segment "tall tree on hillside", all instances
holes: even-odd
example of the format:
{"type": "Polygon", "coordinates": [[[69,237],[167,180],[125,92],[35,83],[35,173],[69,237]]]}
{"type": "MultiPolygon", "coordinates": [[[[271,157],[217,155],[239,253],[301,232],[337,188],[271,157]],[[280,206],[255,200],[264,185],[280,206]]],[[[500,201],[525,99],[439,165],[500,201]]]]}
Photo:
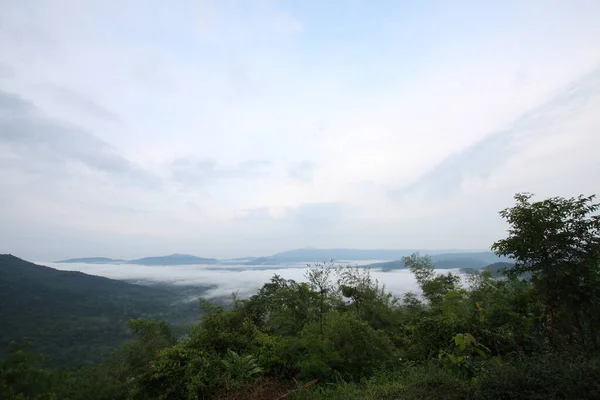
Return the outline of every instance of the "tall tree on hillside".
{"type": "Polygon", "coordinates": [[[320,327],[320,333],[323,335],[324,316],[328,310],[327,303],[327,297],[332,291],[332,285],[331,278],[332,272],[336,269],[332,259],[332,262],[309,264],[305,276],[307,279],[312,290],[317,292],[319,294],[318,309],[318,316],[320,327]]]}
{"type": "Polygon", "coordinates": [[[544,307],[544,322],[552,338],[558,329],[580,339],[584,345],[598,345],[597,330],[600,305],[600,217],[597,213],[600,208],[600,204],[594,202],[594,196],[570,198],[554,197],[542,201],[532,202],[530,193],[515,194],[516,206],[501,210],[500,214],[510,225],[507,238],[498,241],[491,247],[497,254],[510,257],[515,260],[515,265],[506,272],[510,275],[530,274],[537,294],[544,307]]]}

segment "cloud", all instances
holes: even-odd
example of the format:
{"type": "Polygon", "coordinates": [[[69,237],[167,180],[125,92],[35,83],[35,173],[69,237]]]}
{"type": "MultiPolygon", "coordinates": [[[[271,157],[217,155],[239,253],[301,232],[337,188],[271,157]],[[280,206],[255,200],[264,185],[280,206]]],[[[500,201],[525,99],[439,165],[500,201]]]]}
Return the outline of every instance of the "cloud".
{"type": "Polygon", "coordinates": [[[48,91],[57,101],[60,101],[74,108],[79,112],[84,112],[89,114],[94,117],[111,122],[119,122],[119,117],[111,111],[88,98],[68,88],[54,85],[47,85],[43,89],[48,91]]]}
{"type": "Polygon", "coordinates": [[[239,237],[252,249],[250,254],[259,254],[263,255],[276,252],[270,249],[292,248],[286,244],[294,241],[296,247],[308,247],[316,243],[325,243],[333,241],[341,234],[347,237],[353,233],[349,229],[348,219],[352,216],[353,207],[343,203],[302,203],[296,206],[284,207],[260,207],[241,210],[236,213],[234,222],[230,228],[239,237]]]}
{"type": "Polygon", "coordinates": [[[112,175],[116,175],[127,178],[130,183],[138,184],[143,183],[154,183],[154,178],[122,157],[106,142],[78,127],[56,121],[48,117],[32,103],[14,94],[0,91],[0,144],[6,146],[12,157],[9,158],[15,168],[21,168],[29,171],[34,170],[40,174],[51,174],[56,169],[67,168],[69,163],[73,163],[84,166],[92,170],[112,175]]]}
{"type": "Polygon", "coordinates": [[[266,176],[271,163],[266,160],[249,159],[238,163],[238,165],[230,167],[220,167],[215,160],[207,159],[197,159],[186,157],[175,159],[170,163],[170,167],[173,179],[179,182],[191,185],[203,185],[226,179],[252,179],[266,176]]]}
{"type": "Polygon", "coordinates": [[[343,217],[346,207],[343,203],[306,203],[291,209],[290,208],[286,216],[291,219],[297,224],[313,228],[323,224],[327,225],[334,223],[343,217]]]}
{"type": "MultiPolygon", "coordinates": [[[[567,88],[560,91],[550,100],[517,118],[506,130],[491,134],[480,141],[451,155],[443,161],[418,181],[405,187],[393,189],[390,194],[395,198],[402,197],[417,192],[422,195],[431,196],[449,195],[460,190],[465,179],[474,179],[487,180],[493,172],[501,167],[525,149],[524,145],[532,146],[536,142],[541,143],[553,135],[553,129],[564,121],[571,121],[586,111],[586,107],[593,99],[600,100],[600,67],[592,72],[570,84],[567,88]]],[[[558,132],[564,135],[563,140],[572,141],[580,132],[572,132],[570,136],[567,132],[558,132]]]]}
{"type": "Polygon", "coordinates": [[[515,191],[531,191],[541,196],[600,192],[598,85],[589,73],[600,65],[600,3],[582,1],[575,7],[566,2],[481,2],[421,4],[357,2],[340,6],[317,1],[279,3],[181,0],[175,8],[157,0],[111,2],[90,0],[73,7],[65,2],[0,1],[0,67],[1,83],[0,118],[0,250],[55,259],[88,253],[140,257],[150,252],[199,254],[209,257],[270,254],[295,247],[484,248],[503,235],[506,228],[496,211],[510,205],[515,191]]]}
{"type": "MultiPolygon", "coordinates": [[[[300,264],[272,267],[251,268],[241,265],[232,265],[221,267],[210,267],[202,265],[186,266],[163,266],[113,265],[76,263],[70,264],[48,263],[41,264],[60,270],[78,271],[107,278],[146,283],[164,283],[172,285],[191,286],[214,286],[203,295],[209,298],[229,296],[233,293],[237,293],[241,298],[247,298],[254,294],[264,284],[268,282],[275,273],[285,279],[291,279],[301,282],[305,282],[306,264],[300,264]]],[[[419,293],[419,287],[412,273],[408,270],[401,270],[386,272],[374,270],[370,273],[381,285],[385,285],[386,289],[398,297],[409,291],[419,293]]]]}
{"type": "Polygon", "coordinates": [[[313,177],[313,173],[318,164],[311,161],[301,161],[303,162],[291,164],[288,169],[288,173],[291,178],[301,181],[311,181],[313,177]]]}
{"type": "Polygon", "coordinates": [[[261,220],[270,221],[276,221],[281,224],[291,225],[296,229],[300,228],[313,230],[317,228],[322,230],[325,226],[335,224],[345,217],[349,211],[347,204],[341,203],[303,203],[294,207],[263,207],[241,210],[238,215],[238,219],[245,220],[249,219],[257,221],[261,220]]]}
{"type": "Polygon", "coordinates": [[[0,79],[12,78],[15,74],[15,69],[11,66],[7,64],[1,63],[0,64],[0,79]]]}
{"type": "Polygon", "coordinates": [[[237,220],[248,221],[257,221],[261,222],[267,220],[273,220],[274,218],[271,213],[268,207],[259,207],[261,208],[247,209],[239,210],[236,216],[237,220]]]}

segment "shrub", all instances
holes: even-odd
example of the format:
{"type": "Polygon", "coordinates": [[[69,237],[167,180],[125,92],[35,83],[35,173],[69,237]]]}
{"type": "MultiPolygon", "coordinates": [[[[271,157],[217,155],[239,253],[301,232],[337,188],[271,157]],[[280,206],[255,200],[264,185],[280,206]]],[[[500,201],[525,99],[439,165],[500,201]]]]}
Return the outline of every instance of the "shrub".
{"type": "Polygon", "coordinates": [[[162,400],[193,399],[201,398],[216,389],[219,384],[223,369],[216,355],[208,353],[198,349],[187,347],[181,343],[160,352],[155,360],[151,362],[150,369],[137,376],[132,377],[128,382],[130,398],[135,399],[158,399],[162,400]]]}
{"type": "Polygon", "coordinates": [[[226,358],[221,361],[224,366],[224,374],[225,386],[227,390],[238,389],[251,380],[256,375],[264,371],[258,364],[256,359],[251,355],[244,355],[242,356],[231,350],[229,350],[226,358]]]}
{"type": "Polygon", "coordinates": [[[320,323],[315,323],[307,325],[300,335],[300,340],[306,356],[298,362],[301,377],[309,379],[315,378],[330,379],[340,378],[357,381],[364,377],[368,377],[379,367],[393,361],[396,356],[396,352],[388,337],[381,331],[373,329],[368,323],[360,320],[352,313],[343,313],[331,312],[326,316],[322,332],[320,323]]]}
{"type": "Polygon", "coordinates": [[[566,354],[547,354],[515,360],[500,367],[493,368],[481,376],[478,383],[476,392],[477,398],[484,399],[594,399],[600,398],[600,360],[596,358],[573,357],[566,354]]]}

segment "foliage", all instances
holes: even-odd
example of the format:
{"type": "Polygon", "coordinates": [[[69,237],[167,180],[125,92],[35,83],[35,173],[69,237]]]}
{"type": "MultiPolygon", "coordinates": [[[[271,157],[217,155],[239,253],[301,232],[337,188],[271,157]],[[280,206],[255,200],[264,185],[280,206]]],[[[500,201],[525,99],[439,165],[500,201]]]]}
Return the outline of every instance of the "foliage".
{"type": "Polygon", "coordinates": [[[127,365],[129,373],[134,376],[141,374],[149,369],[153,360],[156,358],[158,353],[164,349],[175,344],[176,340],[172,332],[166,323],[143,319],[129,320],[127,326],[137,340],[131,341],[124,346],[122,350],[122,354],[124,361],[127,365]]]}
{"type": "Polygon", "coordinates": [[[225,368],[226,389],[239,388],[240,385],[248,382],[256,375],[264,371],[259,365],[257,361],[252,355],[247,355],[241,356],[232,350],[228,350],[228,354],[226,358],[221,361],[225,368]]]}
{"type": "Polygon", "coordinates": [[[544,306],[543,323],[548,332],[549,339],[556,346],[562,342],[557,336],[567,335],[571,341],[576,341],[589,348],[598,348],[600,342],[598,337],[600,302],[600,216],[596,214],[600,208],[600,204],[593,202],[595,196],[571,198],[554,197],[542,201],[530,202],[532,194],[522,193],[515,196],[517,204],[500,212],[500,215],[510,223],[509,236],[496,242],[492,247],[499,255],[509,256],[517,262],[507,273],[513,276],[530,272],[535,292],[544,306]]]}
{"type": "MultiPolygon", "coordinates": [[[[462,333],[454,336],[452,340],[455,346],[454,351],[450,352],[441,349],[438,358],[444,367],[448,370],[459,374],[469,378],[472,378],[483,371],[487,365],[491,352],[489,348],[478,342],[474,336],[468,333],[462,333]]],[[[491,360],[500,365],[499,358],[492,358],[491,360]]]]}
{"type": "Polygon", "coordinates": [[[178,344],[160,351],[150,363],[148,368],[133,376],[128,379],[129,399],[155,399],[159,400],[174,399],[199,399],[214,390],[219,374],[219,368],[215,365],[218,359],[212,358],[200,349],[191,348],[182,344],[178,344]]]}
{"type": "Polygon", "coordinates": [[[0,398],[7,399],[55,399],[56,395],[51,390],[51,374],[47,371],[40,369],[41,365],[44,360],[44,356],[27,352],[28,343],[11,343],[9,352],[10,356],[0,364],[0,398]]]}
{"type": "Polygon", "coordinates": [[[420,289],[419,293],[407,293],[397,299],[373,278],[369,269],[325,263],[309,265],[304,283],[275,276],[247,300],[233,297],[229,304],[215,304],[203,298],[199,301],[203,314],[185,337],[178,337],[167,323],[137,317],[127,323],[132,340],[95,367],[75,370],[50,370],[41,368],[44,359],[17,346],[0,366],[0,397],[19,399],[274,399],[286,395],[288,399],[535,399],[600,398],[600,351],[597,333],[600,311],[599,224],[593,197],[555,198],[532,203],[530,194],[518,194],[515,206],[500,212],[510,225],[508,237],[493,244],[496,253],[511,257],[514,262],[471,273],[465,281],[449,270],[439,274],[430,258],[416,253],[401,261],[413,272],[420,289]],[[497,275],[498,268],[507,268],[505,276],[497,275]]]}
{"type": "Polygon", "coordinates": [[[143,317],[164,320],[180,326],[190,324],[198,316],[198,307],[194,304],[178,302],[183,298],[202,289],[177,289],[137,285],[72,271],[60,271],[30,263],[10,255],[0,255],[0,319],[2,326],[0,330],[0,357],[7,356],[7,344],[12,341],[19,341],[25,338],[32,343],[31,349],[49,355],[44,361],[46,365],[67,367],[93,365],[132,338],[124,324],[130,319],[143,317]]]}
{"type": "Polygon", "coordinates": [[[368,376],[380,366],[393,360],[395,352],[394,347],[384,332],[373,329],[368,323],[357,318],[356,314],[332,312],[327,315],[324,322],[324,331],[320,330],[321,326],[319,322],[307,325],[300,334],[300,341],[303,351],[303,356],[298,361],[297,366],[301,377],[307,379],[313,378],[330,379],[341,378],[347,380],[360,380],[361,377],[368,376]]]}
{"type": "Polygon", "coordinates": [[[493,367],[481,375],[475,391],[477,398],[484,399],[500,398],[509,399],[593,399],[600,398],[600,360],[597,355],[593,356],[569,353],[543,353],[528,357],[515,359],[500,366],[493,367]]]}

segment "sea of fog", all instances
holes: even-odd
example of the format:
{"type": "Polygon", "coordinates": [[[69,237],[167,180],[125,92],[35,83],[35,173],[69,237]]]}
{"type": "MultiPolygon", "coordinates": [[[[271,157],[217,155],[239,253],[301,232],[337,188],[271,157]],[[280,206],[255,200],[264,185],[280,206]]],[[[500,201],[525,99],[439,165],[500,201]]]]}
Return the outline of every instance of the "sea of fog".
{"type": "MultiPolygon", "coordinates": [[[[203,296],[210,298],[228,296],[235,292],[242,298],[249,297],[254,293],[275,274],[287,279],[293,279],[297,281],[306,281],[305,274],[307,270],[306,263],[263,266],[233,265],[190,265],[168,266],[149,266],[129,264],[97,264],[75,263],[58,263],[38,262],[38,264],[65,271],[77,271],[92,275],[144,284],[164,284],[186,286],[200,286],[211,287],[203,296]]],[[[408,291],[420,292],[413,274],[407,269],[396,270],[385,272],[372,268],[371,273],[373,278],[377,279],[390,292],[397,296],[401,296],[408,291]]],[[[360,265],[368,264],[375,261],[362,261],[356,262],[339,263],[339,265],[360,265]]],[[[451,272],[458,273],[458,270],[437,270],[441,273],[451,272]]]]}

